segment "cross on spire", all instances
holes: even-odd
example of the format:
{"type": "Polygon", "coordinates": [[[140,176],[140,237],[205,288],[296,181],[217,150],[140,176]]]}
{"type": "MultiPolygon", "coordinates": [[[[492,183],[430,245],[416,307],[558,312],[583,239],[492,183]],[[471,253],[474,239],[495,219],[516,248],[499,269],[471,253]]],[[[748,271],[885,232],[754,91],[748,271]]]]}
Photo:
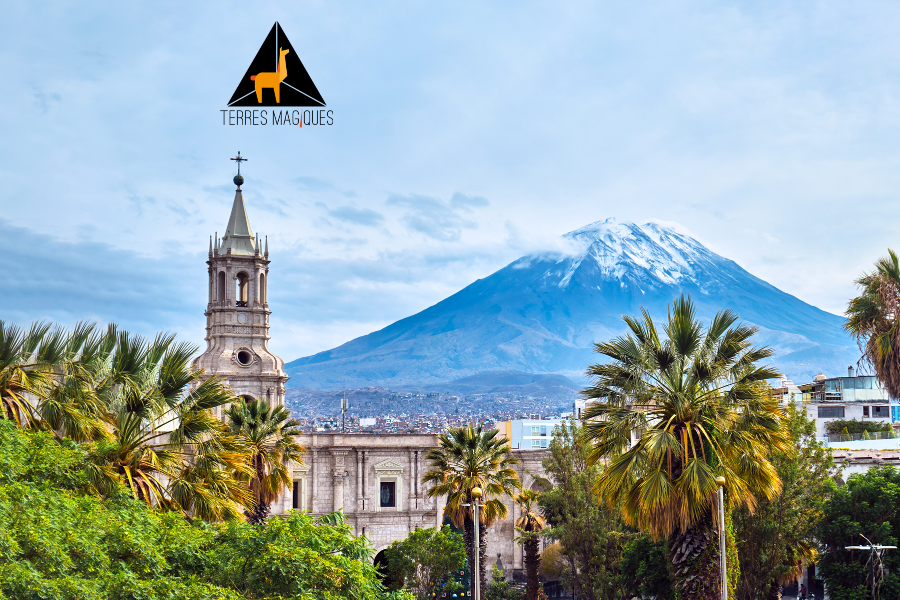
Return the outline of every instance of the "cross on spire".
{"type": "Polygon", "coordinates": [[[229,159],[235,161],[236,161],[238,166],[238,175],[240,175],[240,166],[241,162],[245,161],[249,160],[248,159],[241,157],[240,152],[239,150],[236,157],[229,159]]]}

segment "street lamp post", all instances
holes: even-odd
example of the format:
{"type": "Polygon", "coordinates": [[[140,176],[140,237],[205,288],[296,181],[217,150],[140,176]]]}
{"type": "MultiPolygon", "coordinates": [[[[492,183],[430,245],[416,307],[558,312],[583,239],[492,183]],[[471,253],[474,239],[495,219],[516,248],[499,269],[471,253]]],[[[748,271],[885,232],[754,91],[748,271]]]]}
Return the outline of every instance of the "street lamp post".
{"type": "Polygon", "coordinates": [[[473,600],[479,600],[481,596],[480,583],[480,535],[479,500],[482,495],[482,491],[480,487],[473,487],[472,493],[474,512],[474,551],[475,583],[475,596],[473,600]]]}
{"type": "Polygon", "coordinates": [[[718,519],[720,562],[721,596],[722,600],[728,600],[727,564],[726,563],[726,540],[724,502],[724,488],[726,481],[724,477],[719,476],[715,479],[718,487],[718,519]]]}
{"type": "Polygon", "coordinates": [[[870,573],[872,589],[872,596],[873,600],[877,600],[877,590],[875,578],[875,560],[876,556],[880,559],[880,558],[886,550],[897,549],[897,546],[886,546],[870,543],[869,545],[863,546],[848,546],[844,549],[851,550],[870,550],[870,573]]]}

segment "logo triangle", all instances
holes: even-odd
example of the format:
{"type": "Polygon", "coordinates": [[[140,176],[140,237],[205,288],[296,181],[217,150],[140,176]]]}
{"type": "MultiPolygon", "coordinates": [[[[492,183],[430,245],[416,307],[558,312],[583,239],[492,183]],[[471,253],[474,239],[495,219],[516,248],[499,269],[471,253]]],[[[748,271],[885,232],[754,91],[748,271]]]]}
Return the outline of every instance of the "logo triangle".
{"type": "Polygon", "coordinates": [[[306,106],[326,106],[325,102],[278,22],[272,28],[228,102],[228,106],[248,107],[267,106],[275,107],[306,106]]]}

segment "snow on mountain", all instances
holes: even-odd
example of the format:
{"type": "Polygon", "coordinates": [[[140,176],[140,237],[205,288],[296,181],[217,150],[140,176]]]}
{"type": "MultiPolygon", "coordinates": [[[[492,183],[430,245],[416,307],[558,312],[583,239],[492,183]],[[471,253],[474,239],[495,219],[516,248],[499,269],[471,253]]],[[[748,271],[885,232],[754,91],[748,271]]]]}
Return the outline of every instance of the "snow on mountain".
{"type": "Polygon", "coordinates": [[[669,303],[683,292],[693,297],[700,318],[708,319],[717,311],[727,307],[761,329],[757,340],[776,349],[775,364],[796,382],[812,378],[818,371],[836,375],[859,358],[857,348],[842,329],[843,319],[805,303],[744,271],[739,265],[716,254],[691,237],[655,222],[639,225],[604,219],[564,235],[572,252],[535,253],[519,259],[424,311],[333,349],[288,363],[287,369],[294,387],[333,388],[342,385],[425,386],[488,373],[558,373],[583,384],[584,369],[599,358],[592,350],[593,344],[624,332],[623,314],[638,314],[642,305],[656,318],[664,318],[669,303]]]}

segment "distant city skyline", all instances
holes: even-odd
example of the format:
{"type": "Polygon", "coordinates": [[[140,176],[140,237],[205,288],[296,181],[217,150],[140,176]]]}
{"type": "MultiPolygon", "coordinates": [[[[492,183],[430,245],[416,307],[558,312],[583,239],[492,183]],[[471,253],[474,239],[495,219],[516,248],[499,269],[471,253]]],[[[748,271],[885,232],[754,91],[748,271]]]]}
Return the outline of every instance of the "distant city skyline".
{"type": "Polygon", "coordinates": [[[795,2],[745,5],[697,0],[647,6],[575,2],[560,6],[533,2],[484,6],[348,3],[261,5],[250,12],[241,2],[104,6],[58,3],[9,5],[0,52],[8,85],[0,103],[3,267],[7,282],[0,318],[24,323],[33,319],[114,321],[143,334],[165,329],[203,345],[208,237],[225,230],[233,197],[233,157],[239,149],[246,156],[244,193],[253,230],[270,239],[273,350],[287,361],[333,347],[422,310],[527,253],[553,246],[560,235],[599,219],[675,222],[714,251],[788,293],[838,315],[855,292],[853,280],[898,242],[900,95],[900,6],[886,2],[845,4],[795,2]],[[335,117],[332,127],[223,126],[220,112],[277,19],[335,117]]]}

